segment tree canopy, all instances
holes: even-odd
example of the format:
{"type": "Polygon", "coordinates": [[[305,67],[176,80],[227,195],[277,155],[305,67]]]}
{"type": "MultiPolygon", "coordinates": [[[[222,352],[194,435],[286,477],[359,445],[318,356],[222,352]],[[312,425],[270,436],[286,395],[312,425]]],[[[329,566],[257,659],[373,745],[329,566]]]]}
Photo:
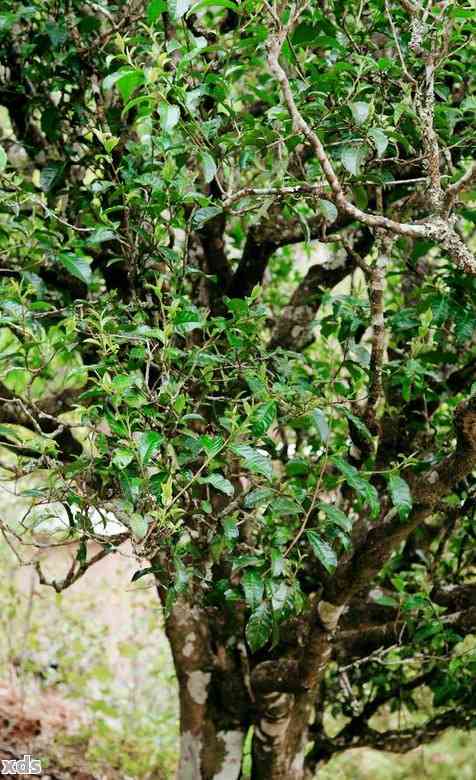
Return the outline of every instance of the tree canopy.
{"type": "Polygon", "coordinates": [[[50,528],[51,544],[78,543],[70,571],[49,582],[38,565],[40,582],[64,590],[96,561],[130,541],[139,564],[134,579],[155,577],[181,686],[182,778],[221,778],[222,765],[239,778],[243,740],[252,735],[252,779],[310,777],[332,754],[360,745],[402,752],[433,738],[451,725],[467,729],[475,724],[475,662],[471,637],[476,627],[475,535],[476,397],[476,274],[475,241],[476,203],[474,59],[475,10],[472,1],[364,0],[283,3],[247,0],[98,2],[31,0],[29,4],[0,2],[0,187],[0,464],[2,479],[31,502],[27,513],[1,531],[17,552],[50,528]],[[430,716],[404,729],[380,732],[368,724],[382,706],[417,708],[415,692],[430,691],[430,716]],[[322,716],[329,711],[344,724],[336,735],[326,732],[322,716]]]}

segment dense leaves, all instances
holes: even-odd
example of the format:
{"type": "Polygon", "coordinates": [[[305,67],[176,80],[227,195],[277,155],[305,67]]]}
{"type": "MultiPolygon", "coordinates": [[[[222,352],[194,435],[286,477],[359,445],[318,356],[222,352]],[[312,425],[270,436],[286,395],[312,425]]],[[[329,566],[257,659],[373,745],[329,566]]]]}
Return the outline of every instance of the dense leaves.
{"type": "MultiPolygon", "coordinates": [[[[469,658],[459,650],[475,624],[452,615],[470,609],[442,596],[450,586],[475,584],[472,422],[465,417],[476,387],[474,237],[476,194],[472,163],[475,110],[472,40],[476,18],[471,2],[435,3],[411,16],[406,2],[309,2],[294,19],[292,7],[278,13],[262,2],[57,3],[35,0],[28,5],[0,3],[1,82],[0,471],[30,505],[24,518],[2,530],[16,545],[48,532],[54,543],[82,543],[69,583],[89,566],[88,543],[96,542],[107,554],[129,539],[139,563],[136,577],[154,575],[168,616],[180,597],[223,617],[233,637],[215,639],[229,649],[246,639],[249,664],[265,659],[299,659],[315,625],[334,636],[318,603],[346,606],[342,642],[337,632],[323,695],[337,716],[356,717],[355,700],[372,716],[371,700],[394,704],[420,673],[437,709],[451,702],[472,714],[469,658]],[[386,649],[391,632],[393,658],[381,667],[373,654],[386,649]],[[347,669],[343,687],[338,664],[347,669]]],[[[322,761],[341,747],[324,739],[308,761],[322,761]]]]}

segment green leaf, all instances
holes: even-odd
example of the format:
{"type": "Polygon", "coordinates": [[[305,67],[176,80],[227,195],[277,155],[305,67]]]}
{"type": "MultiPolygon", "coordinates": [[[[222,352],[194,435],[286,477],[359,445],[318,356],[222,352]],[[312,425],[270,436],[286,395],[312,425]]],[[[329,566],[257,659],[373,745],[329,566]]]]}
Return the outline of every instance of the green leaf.
{"type": "Polygon", "coordinates": [[[214,206],[208,206],[199,209],[194,212],[192,219],[192,226],[196,229],[200,230],[204,225],[207,222],[222,212],[222,208],[214,206]]]}
{"type": "Polygon", "coordinates": [[[345,169],[354,176],[359,176],[361,171],[362,157],[362,151],[361,147],[355,146],[347,146],[342,149],[341,154],[341,161],[345,169]]]}
{"type": "Polygon", "coordinates": [[[105,227],[99,227],[89,236],[87,240],[87,244],[91,245],[95,245],[116,238],[116,233],[112,230],[105,227]]]}
{"type": "Polygon", "coordinates": [[[377,153],[378,158],[381,158],[384,154],[387,148],[389,141],[387,136],[384,131],[378,128],[371,128],[368,132],[369,137],[374,141],[376,147],[377,153]]]}
{"type": "Polygon", "coordinates": [[[11,29],[13,25],[17,22],[17,15],[14,13],[5,13],[0,15],[0,33],[4,33],[11,29]]]}
{"type": "Polygon", "coordinates": [[[462,111],[476,111],[476,97],[472,96],[467,96],[462,102],[460,107],[462,111]]]}
{"type": "Polygon", "coordinates": [[[286,465],[286,471],[287,475],[294,477],[295,476],[303,476],[309,473],[310,466],[309,462],[304,458],[292,458],[286,465]]]}
{"type": "Polygon", "coordinates": [[[286,496],[280,496],[271,502],[270,509],[274,514],[286,516],[287,515],[291,515],[300,514],[302,511],[302,507],[294,500],[286,496]]]}
{"type": "Polygon", "coordinates": [[[255,652],[266,644],[270,637],[272,632],[272,616],[268,607],[266,604],[261,604],[255,612],[251,616],[247,624],[245,631],[246,639],[252,652],[255,652]]]}
{"type": "Polygon", "coordinates": [[[281,551],[276,549],[271,549],[271,573],[273,577],[280,577],[284,573],[285,565],[285,559],[281,551]]]}
{"type": "Polygon", "coordinates": [[[335,456],[331,459],[335,465],[344,476],[348,484],[364,499],[371,509],[372,516],[376,516],[380,508],[378,494],[374,486],[361,476],[355,467],[354,467],[339,457],[335,456]]]}
{"type": "Polygon", "coordinates": [[[269,456],[248,445],[238,445],[233,447],[233,451],[241,458],[245,461],[246,467],[252,472],[260,474],[271,480],[273,476],[273,471],[272,462],[269,456]]]}
{"type": "Polygon", "coordinates": [[[134,452],[125,448],[120,448],[116,450],[114,455],[112,459],[113,464],[120,469],[124,469],[133,461],[134,457],[134,452]]]}
{"type": "Polygon", "coordinates": [[[0,145],[0,171],[1,173],[5,169],[8,162],[8,159],[5,150],[0,145]]]}
{"type": "Polygon", "coordinates": [[[413,640],[416,642],[421,642],[430,638],[444,631],[444,627],[443,623],[437,620],[433,620],[423,626],[414,633],[413,640]]]}
{"type": "Polygon", "coordinates": [[[148,5],[147,10],[147,20],[149,24],[153,23],[162,13],[167,11],[168,6],[166,0],[151,0],[148,5]]]}
{"type": "Polygon", "coordinates": [[[395,474],[391,474],[388,481],[390,493],[393,505],[398,509],[399,516],[404,520],[408,515],[412,508],[412,497],[408,483],[401,477],[395,474]]]}
{"type": "Polygon", "coordinates": [[[129,72],[129,70],[120,70],[109,74],[103,79],[102,86],[104,90],[111,90],[117,81],[129,72]]]}
{"type": "Polygon", "coordinates": [[[267,387],[264,381],[260,378],[254,374],[250,372],[245,372],[245,380],[253,396],[260,400],[264,400],[268,395],[267,387]]]}
{"type": "Polygon", "coordinates": [[[263,600],[264,586],[261,574],[255,569],[246,569],[242,576],[241,582],[245,595],[246,605],[253,611],[257,609],[263,600]]]}
{"type": "Polygon", "coordinates": [[[55,23],[51,21],[45,24],[45,30],[47,33],[54,48],[61,46],[68,38],[68,33],[65,27],[62,23],[55,23]]]}
{"type": "Polygon", "coordinates": [[[111,90],[116,85],[124,102],[127,102],[137,86],[138,86],[144,82],[144,75],[142,71],[138,69],[125,68],[107,75],[103,80],[102,85],[104,90],[111,90]]]}
{"type": "Polygon", "coordinates": [[[352,113],[355,123],[359,125],[363,125],[369,116],[370,106],[368,103],[362,101],[358,101],[350,104],[350,109],[352,113]]]}
{"type": "Polygon", "coordinates": [[[312,417],[315,424],[319,432],[322,442],[325,443],[329,440],[330,430],[325,415],[321,409],[314,409],[312,413],[312,417]]]}
{"type": "Polygon", "coordinates": [[[233,484],[220,473],[214,472],[201,480],[202,483],[206,484],[210,484],[217,490],[231,497],[234,493],[234,488],[233,484]]]}
{"type": "Polygon", "coordinates": [[[195,13],[197,11],[210,6],[226,8],[235,11],[239,11],[239,5],[231,0],[198,0],[200,1],[192,6],[191,12],[195,13]]]}
{"type": "Polygon", "coordinates": [[[372,599],[375,604],[382,606],[394,607],[398,607],[399,605],[398,601],[392,597],[384,594],[377,596],[372,599]]]}
{"type": "Polygon", "coordinates": [[[139,541],[143,539],[147,533],[148,525],[147,519],[142,514],[134,513],[130,515],[129,521],[132,532],[134,537],[139,541]]]}
{"type": "Polygon", "coordinates": [[[336,206],[332,202],[325,199],[319,199],[319,212],[323,215],[327,222],[332,223],[337,219],[338,213],[336,206]]]}
{"type": "Polygon", "coordinates": [[[68,253],[62,253],[57,258],[61,265],[72,275],[81,280],[84,284],[88,285],[92,282],[91,259],[83,256],[78,256],[68,253]]]}
{"type": "Polygon", "coordinates": [[[244,503],[245,508],[253,508],[257,506],[267,504],[272,499],[274,495],[274,491],[270,488],[265,487],[261,487],[253,490],[245,496],[244,503]]]}
{"type": "Polygon", "coordinates": [[[233,559],[233,564],[232,571],[236,572],[246,567],[259,565],[262,563],[262,559],[255,555],[242,555],[233,559]]]}
{"type": "Polygon", "coordinates": [[[365,424],[362,419],[353,414],[345,407],[340,407],[348,420],[352,422],[356,429],[365,440],[372,441],[372,435],[365,424]]]}
{"type": "Polygon", "coordinates": [[[164,132],[170,132],[178,123],[180,119],[180,110],[178,106],[170,104],[166,102],[160,102],[158,108],[161,126],[164,132]]]}
{"type": "Polygon", "coordinates": [[[144,82],[144,73],[140,70],[133,70],[126,73],[124,76],[117,80],[117,86],[124,102],[128,101],[136,88],[144,82]]]}
{"type": "Polygon", "coordinates": [[[0,435],[5,437],[14,441],[21,441],[21,440],[18,434],[13,428],[9,428],[8,426],[0,425],[0,435]]]}
{"type": "Polygon", "coordinates": [[[168,7],[171,17],[173,21],[177,21],[181,19],[185,14],[188,10],[191,4],[191,0],[168,0],[168,7]]]}
{"type": "Polygon", "coordinates": [[[46,165],[45,167],[41,169],[40,176],[40,186],[43,192],[50,192],[53,188],[61,179],[63,175],[65,167],[63,163],[57,162],[53,162],[46,165]]]}
{"type": "Polygon", "coordinates": [[[267,582],[267,589],[271,598],[271,602],[273,613],[277,613],[289,606],[294,612],[293,607],[294,607],[292,598],[293,594],[288,584],[284,580],[280,579],[281,580],[272,580],[267,582]]]}
{"type": "Polygon", "coordinates": [[[350,533],[352,529],[352,520],[341,510],[333,505],[321,501],[318,505],[319,509],[325,513],[329,521],[343,529],[345,532],[350,533]]]}
{"type": "Polygon", "coordinates": [[[225,538],[229,541],[233,541],[239,537],[239,530],[237,524],[236,517],[230,516],[226,516],[221,519],[221,522],[224,530],[224,534],[225,538]]]}
{"type": "Polygon", "coordinates": [[[403,601],[402,607],[405,611],[418,610],[424,609],[428,607],[429,601],[429,597],[420,593],[417,593],[410,596],[403,601]]]}
{"type": "Polygon", "coordinates": [[[149,479],[149,487],[150,491],[156,498],[161,499],[162,495],[162,486],[166,481],[168,476],[167,472],[163,471],[159,471],[151,475],[149,479]]]}
{"type": "Polygon", "coordinates": [[[274,420],[276,415],[276,403],[273,401],[261,404],[254,409],[251,416],[251,425],[253,433],[258,437],[261,437],[268,429],[274,420]]]}
{"type": "Polygon", "coordinates": [[[207,435],[203,435],[199,437],[199,441],[208,458],[211,459],[217,455],[221,450],[223,448],[224,442],[223,438],[219,436],[213,437],[207,435]]]}
{"type": "Polygon", "coordinates": [[[217,172],[217,167],[214,159],[210,153],[206,151],[202,151],[200,154],[200,160],[202,168],[204,178],[206,183],[210,183],[214,178],[217,172]]]}
{"type": "Polygon", "coordinates": [[[146,431],[141,434],[139,441],[139,454],[144,465],[148,464],[159,449],[164,439],[163,435],[154,431],[146,431]]]}
{"type": "Polygon", "coordinates": [[[337,565],[337,558],[335,553],[331,546],[316,532],[313,530],[307,530],[306,534],[313,551],[315,555],[329,573],[332,573],[335,569],[337,565]]]}
{"type": "Polygon", "coordinates": [[[203,323],[202,316],[198,310],[190,309],[182,310],[177,313],[174,320],[176,331],[182,335],[189,333],[195,329],[202,327],[203,323]]]}

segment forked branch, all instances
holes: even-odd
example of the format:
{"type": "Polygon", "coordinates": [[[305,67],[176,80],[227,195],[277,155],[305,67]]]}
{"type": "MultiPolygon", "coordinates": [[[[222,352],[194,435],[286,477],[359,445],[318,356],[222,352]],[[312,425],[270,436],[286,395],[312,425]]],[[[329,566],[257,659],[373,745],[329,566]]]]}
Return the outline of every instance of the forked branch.
{"type": "Polygon", "coordinates": [[[445,220],[438,216],[432,217],[421,223],[401,223],[383,216],[366,212],[359,208],[349,201],[328,155],[318,135],[308,124],[297,107],[288,77],[279,60],[284,42],[299,18],[299,12],[291,12],[288,24],[283,24],[274,17],[275,31],[270,37],[267,44],[269,69],[278,82],[292,121],[294,131],[305,136],[309,142],[319,162],[325,177],[332,191],[337,209],[373,229],[381,228],[391,233],[415,239],[420,238],[435,241],[445,250],[459,268],[469,274],[476,275],[476,259],[454,229],[453,221],[449,218],[445,220]]]}

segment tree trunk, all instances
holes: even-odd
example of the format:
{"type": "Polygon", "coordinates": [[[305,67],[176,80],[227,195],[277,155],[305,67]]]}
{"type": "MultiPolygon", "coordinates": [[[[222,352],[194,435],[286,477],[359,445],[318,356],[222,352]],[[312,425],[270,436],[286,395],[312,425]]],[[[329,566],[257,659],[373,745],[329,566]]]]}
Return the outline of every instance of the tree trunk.
{"type": "Polygon", "coordinates": [[[222,644],[219,624],[212,638],[209,623],[209,617],[204,610],[179,599],[166,619],[166,632],[170,642],[179,687],[180,709],[180,757],[177,780],[238,780],[241,772],[244,740],[250,724],[251,711],[250,707],[251,701],[244,678],[240,648],[229,640],[229,648],[222,644]]]}
{"type": "Polygon", "coordinates": [[[309,694],[297,695],[275,692],[261,697],[260,716],[257,720],[254,730],[252,748],[252,780],[304,780],[304,759],[307,742],[309,718],[312,708],[312,703],[309,694]]]}
{"type": "Polygon", "coordinates": [[[180,709],[180,758],[176,780],[243,780],[248,776],[243,767],[243,750],[247,733],[253,727],[251,749],[252,765],[251,780],[301,780],[305,778],[304,759],[308,733],[308,724],[313,708],[313,696],[308,692],[295,694],[276,691],[261,693],[252,690],[246,648],[238,639],[242,634],[232,632],[218,613],[211,615],[204,609],[189,604],[183,599],[178,599],[166,620],[166,631],[172,650],[179,687],[180,709]]]}

